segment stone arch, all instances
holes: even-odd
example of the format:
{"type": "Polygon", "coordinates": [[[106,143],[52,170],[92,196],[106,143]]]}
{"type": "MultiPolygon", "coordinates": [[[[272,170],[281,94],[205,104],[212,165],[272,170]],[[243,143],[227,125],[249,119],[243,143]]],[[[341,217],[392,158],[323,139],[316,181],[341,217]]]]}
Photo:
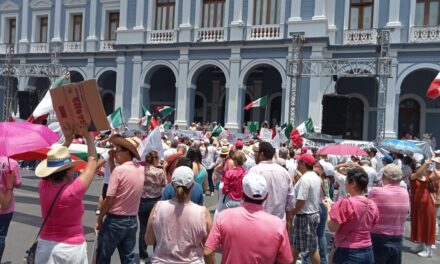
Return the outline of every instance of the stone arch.
{"type": "Polygon", "coordinates": [[[86,75],[85,71],[78,67],[69,67],[68,70],[70,72],[75,72],[79,74],[84,80],[87,78],[87,73],[86,75]]]}
{"type": "Polygon", "coordinates": [[[401,88],[404,80],[412,73],[418,70],[429,70],[436,71],[440,72],[440,66],[439,64],[429,63],[419,63],[409,66],[399,73],[397,78],[396,85],[396,93],[400,94],[401,92],[401,88]]]}
{"type": "Polygon", "coordinates": [[[229,71],[227,67],[225,65],[218,61],[214,60],[203,60],[198,62],[189,70],[187,81],[187,86],[190,87],[190,86],[195,84],[197,80],[198,75],[206,68],[214,66],[220,69],[223,73],[225,77],[226,81],[226,86],[228,86],[229,82],[229,71]]]}
{"type": "Polygon", "coordinates": [[[146,65],[142,71],[139,83],[141,84],[145,83],[145,80],[148,80],[148,84],[155,72],[159,69],[163,67],[167,67],[172,71],[174,75],[176,80],[178,79],[178,70],[171,62],[163,60],[157,60],[146,65]]]}
{"type": "Polygon", "coordinates": [[[97,81],[101,76],[103,74],[109,71],[112,71],[117,72],[117,69],[114,67],[105,67],[101,69],[96,73],[95,77],[97,81]]]}
{"type": "MultiPolygon", "coordinates": [[[[416,94],[411,93],[407,93],[401,96],[400,95],[398,106],[398,113],[400,117],[400,104],[404,101],[409,99],[415,101],[419,104],[420,108],[420,112],[419,121],[420,119],[419,125],[420,135],[422,135],[425,133],[426,123],[427,104],[423,98],[416,94]]],[[[399,125],[398,128],[399,130],[399,125]]]]}
{"type": "Polygon", "coordinates": [[[268,59],[257,59],[255,60],[254,60],[249,63],[241,70],[239,78],[239,87],[244,87],[246,86],[245,81],[252,71],[255,68],[259,66],[268,65],[274,67],[279,73],[281,77],[282,82],[281,83],[281,87],[283,88],[287,87],[286,84],[287,77],[285,68],[279,63],[277,61],[268,59]]]}
{"type": "Polygon", "coordinates": [[[102,101],[106,114],[111,114],[114,110],[115,104],[116,82],[117,74],[116,70],[113,70],[113,68],[107,68],[107,70],[103,71],[102,69],[99,74],[98,76],[97,74],[97,82],[99,89],[102,101]]]}

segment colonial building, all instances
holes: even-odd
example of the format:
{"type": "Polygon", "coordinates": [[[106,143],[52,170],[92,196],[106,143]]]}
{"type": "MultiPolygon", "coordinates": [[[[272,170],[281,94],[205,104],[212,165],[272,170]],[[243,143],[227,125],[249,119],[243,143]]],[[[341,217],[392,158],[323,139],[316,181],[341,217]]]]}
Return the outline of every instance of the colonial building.
{"type": "MultiPolygon", "coordinates": [[[[249,120],[268,121],[273,124],[287,122],[289,117],[290,79],[287,73],[292,51],[291,33],[303,32],[306,40],[303,51],[304,59],[375,58],[378,29],[386,28],[391,30],[391,77],[387,81],[385,119],[385,133],[387,137],[400,137],[407,130],[417,136],[430,132],[440,137],[440,117],[439,102],[427,99],[424,95],[431,81],[440,69],[440,21],[439,0],[382,1],[376,0],[60,0],[0,0],[0,60],[3,61],[7,43],[15,45],[14,59],[20,64],[48,64],[53,43],[59,50],[57,61],[72,72],[73,81],[96,77],[107,113],[120,106],[128,123],[136,124],[144,104],[151,111],[161,104],[176,107],[173,120],[182,127],[193,121],[218,121],[233,130],[239,129],[242,123],[249,120]],[[243,111],[244,105],[268,94],[268,107],[243,111]]],[[[348,78],[336,76],[301,78],[297,111],[300,122],[310,116],[318,132],[323,128],[323,99],[328,95],[345,95],[342,107],[326,107],[326,114],[337,117],[332,121],[343,127],[346,138],[370,140],[376,137],[378,102],[378,83],[375,77],[348,78]]],[[[20,110],[22,117],[30,111],[23,106],[34,106],[44,94],[50,79],[21,77],[15,81],[23,107],[20,110]]],[[[5,85],[0,78],[0,95],[5,85]]]]}

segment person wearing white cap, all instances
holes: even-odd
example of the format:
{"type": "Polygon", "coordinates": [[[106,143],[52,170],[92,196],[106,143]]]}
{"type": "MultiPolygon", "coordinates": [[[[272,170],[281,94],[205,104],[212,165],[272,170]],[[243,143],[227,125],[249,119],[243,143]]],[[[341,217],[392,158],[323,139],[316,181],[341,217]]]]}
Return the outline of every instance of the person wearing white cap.
{"type": "Polygon", "coordinates": [[[154,263],[212,263],[213,259],[210,257],[204,257],[203,252],[203,241],[205,241],[208,235],[212,225],[211,215],[206,207],[195,204],[190,200],[190,193],[194,185],[194,173],[192,169],[186,166],[182,166],[175,169],[172,175],[172,184],[175,190],[176,194],[171,200],[157,202],[150,215],[147,226],[147,231],[145,235],[145,240],[148,245],[155,245],[155,249],[150,262],[154,263]]]}
{"type": "Polygon", "coordinates": [[[222,263],[292,263],[293,259],[286,227],[285,223],[278,217],[264,211],[263,204],[269,195],[268,190],[268,185],[264,177],[255,173],[249,173],[242,179],[243,191],[243,204],[239,207],[228,209],[221,212],[218,217],[211,231],[205,244],[204,252],[205,256],[213,256],[215,250],[222,246],[222,263]]]}

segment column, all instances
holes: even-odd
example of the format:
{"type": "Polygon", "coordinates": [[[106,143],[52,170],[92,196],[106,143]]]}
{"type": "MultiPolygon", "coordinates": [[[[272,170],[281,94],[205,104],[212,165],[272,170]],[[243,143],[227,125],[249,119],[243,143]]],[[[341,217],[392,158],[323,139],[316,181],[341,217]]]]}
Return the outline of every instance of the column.
{"type": "MultiPolygon", "coordinates": [[[[308,115],[312,118],[316,132],[321,132],[322,106],[322,95],[321,88],[323,81],[324,83],[324,78],[320,77],[310,77],[309,100],[309,104],[308,115]]],[[[322,53],[324,47],[320,45],[313,45],[312,48],[312,53],[310,57],[312,59],[323,59],[323,55],[322,53]]],[[[298,120],[299,124],[305,120],[298,120]]],[[[305,87],[301,87],[301,89],[308,89],[305,87]]],[[[299,107],[299,103],[297,106],[299,107]]]]}
{"type": "MultiPolygon", "coordinates": [[[[139,30],[144,30],[144,0],[137,0],[136,5],[136,26],[132,29],[139,30]]],[[[151,0],[150,2],[152,2],[151,0]]]]}
{"type": "Polygon", "coordinates": [[[191,32],[192,26],[190,22],[191,1],[183,1],[182,10],[182,21],[180,25],[179,26],[179,42],[191,42],[191,32]]]}
{"type": "Polygon", "coordinates": [[[61,20],[61,16],[62,0],[56,0],[55,5],[55,13],[54,20],[55,18],[54,25],[54,35],[51,41],[52,42],[60,42],[62,41],[60,35],[61,20]]]}
{"type": "Polygon", "coordinates": [[[234,4],[233,9],[233,20],[230,25],[230,40],[233,41],[238,41],[243,40],[243,29],[244,24],[242,18],[243,14],[243,0],[236,0],[232,3],[234,4]]]}
{"type": "MultiPolygon", "coordinates": [[[[252,111],[252,119],[255,121],[267,121],[269,120],[265,120],[265,114],[266,108],[264,107],[259,107],[261,108],[251,109],[247,111],[252,111]]],[[[263,97],[261,96],[265,96],[262,93],[262,87],[263,81],[261,80],[255,80],[254,83],[253,88],[254,94],[254,98],[251,98],[251,101],[258,100],[256,99],[263,97]]],[[[268,95],[268,101],[270,96],[271,95],[268,95]]]]}
{"type": "MultiPolygon", "coordinates": [[[[396,78],[388,78],[386,94],[385,120],[385,138],[397,138],[398,128],[398,117],[399,105],[399,96],[398,91],[400,88],[396,86],[396,78]]],[[[397,68],[398,64],[397,57],[397,52],[392,52],[394,53],[389,55],[392,56],[391,71],[391,76],[397,76],[398,72],[397,68]]]]}
{"type": "Polygon", "coordinates": [[[315,0],[315,4],[314,15],[312,18],[312,20],[319,20],[326,19],[325,10],[325,0],[315,0]]]}
{"type": "Polygon", "coordinates": [[[125,77],[125,66],[126,60],[124,56],[118,56],[116,60],[117,66],[116,88],[115,99],[115,110],[119,107],[123,108],[123,93],[125,77]]]}
{"type": "Polygon", "coordinates": [[[301,12],[300,14],[301,8],[301,0],[292,0],[291,5],[291,16],[288,21],[289,22],[301,21],[301,12]]]}
{"type": "Polygon", "coordinates": [[[21,53],[27,53],[28,51],[28,47],[29,43],[28,38],[28,29],[29,9],[29,0],[23,0],[22,5],[22,9],[21,28],[21,38],[19,41],[18,52],[21,53]]]}
{"type": "MultiPolygon", "coordinates": [[[[89,52],[95,52],[97,49],[97,42],[98,40],[96,36],[96,29],[97,25],[96,21],[97,13],[97,2],[99,1],[92,1],[90,2],[89,31],[89,35],[86,39],[86,51],[89,52]]],[[[100,19],[107,19],[104,17],[100,19]]]]}
{"type": "MultiPolygon", "coordinates": [[[[219,117],[219,108],[221,103],[220,98],[220,88],[221,90],[220,81],[218,80],[212,80],[212,87],[211,112],[210,121],[217,121],[218,123],[219,117]]],[[[208,120],[205,121],[209,121],[209,118],[208,120]]]]}
{"type": "Polygon", "coordinates": [[[150,95],[151,85],[145,83],[141,85],[142,97],[142,105],[144,105],[149,111],[151,107],[150,102],[151,104],[150,95]]]}
{"type": "Polygon", "coordinates": [[[389,33],[391,38],[390,42],[393,43],[401,43],[400,38],[402,25],[401,24],[399,16],[400,12],[400,0],[390,0],[389,3],[389,20],[386,25],[386,27],[395,29],[389,33]]]}
{"type": "Polygon", "coordinates": [[[335,24],[335,17],[336,5],[336,1],[334,0],[327,0],[326,5],[328,24],[328,31],[330,44],[335,44],[335,40],[336,32],[337,28],[335,24]]]}
{"type": "Polygon", "coordinates": [[[94,78],[95,74],[95,61],[94,57],[89,57],[88,60],[88,62],[86,66],[86,79],[89,78],[94,78]]]}
{"type": "Polygon", "coordinates": [[[121,1],[120,4],[120,17],[119,26],[117,30],[118,31],[122,31],[127,30],[127,22],[128,4],[128,0],[124,1],[121,1]]]}
{"type": "Polygon", "coordinates": [[[241,58],[240,55],[240,47],[235,47],[231,49],[230,66],[230,77],[229,81],[226,86],[227,97],[225,101],[227,102],[227,110],[226,122],[225,127],[227,128],[232,132],[236,132],[240,131],[242,121],[243,105],[242,96],[239,96],[243,89],[243,85],[238,83],[240,71],[241,58]]]}
{"type": "Polygon", "coordinates": [[[188,52],[190,51],[186,48],[180,50],[180,57],[178,61],[179,63],[179,75],[177,81],[178,87],[177,85],[176,100],[176,119],[175,124],[179,125],[179,127],[186,128],[190,119],[189,115],[190,99],[188,96],[188,90],[191,85],[190,82],[188,85],[187,80],[189,63],[188,52]]]}
{"type": "Polygon", "coordinates": [[[142,67],[142,57],[138,55],[139,56],[134,56],[132,60],[133,66],[133,71],[132,78],[133,82],[131,99],[131,116],[128,122],[128,123],[132,125],[136,125],[138,124],[141,113],[141,109],[140,102],[141,104],[140,88],[141,90],[140,83],[140,78],[142,67]]]}

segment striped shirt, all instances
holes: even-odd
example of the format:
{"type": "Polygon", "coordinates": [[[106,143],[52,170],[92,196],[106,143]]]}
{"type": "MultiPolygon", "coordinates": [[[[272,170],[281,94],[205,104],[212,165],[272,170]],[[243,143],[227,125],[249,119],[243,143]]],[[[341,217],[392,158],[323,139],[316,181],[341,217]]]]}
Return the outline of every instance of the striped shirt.
{"type": "Polygon", "coordinates": [[[398,184],[388,184],[383,187],[373,187],[369,193],[368,198],[375,202],[379,211],[379,220],[370,233],[392,236],[402,236],[404,231],[404,226],[409,209],[409,198],[407,190],[398,184]]]}

